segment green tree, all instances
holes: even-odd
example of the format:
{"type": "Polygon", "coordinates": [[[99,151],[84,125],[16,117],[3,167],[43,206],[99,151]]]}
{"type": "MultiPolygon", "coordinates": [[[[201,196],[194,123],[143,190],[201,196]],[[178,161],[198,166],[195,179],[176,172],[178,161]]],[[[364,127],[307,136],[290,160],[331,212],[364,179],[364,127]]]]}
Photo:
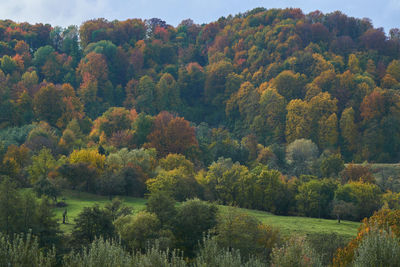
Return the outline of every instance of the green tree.
{"type": "Polygon", "coordinates": [[[133,212],[133,208],[129,206],[124,205],[124,203],[120,198],[116,197],[112,199],[112,201],[108,203],[104,206],[104,210],[110,214],[112,221],[114,221],[120,217],[123,216],[131,215],[133,212]]]}
{"type": "Polygon", "coordinates": [[[279,232],[272,228],[264,225],[255,218],[245,213],[240,212],[233,208],[228,208],[228,210],[219,216],[217,225],[215,229],[216,234],[215,238],[221,248],[235,249],[239,251],[244,258],[248,258],[257,255],[261,258],[268,259],[273,248],[280,240],[279,232]]]}
{"type": "Polygon", "coordinates": [[[344,162],[342,159],[340,154],[333,154],[328,157],[323,159],[321,163],[320,169],[323,176],[324,177],[338,177],[339,173],[344,169],[344,162]]]}
{"type": "Polygon", "coordinates": [[[307,216],[314,217],[325,218],[329,218],[330,214],[330,206],[331,202],[334,198],[335,190],[337,186],[333,181],[326,179],[322,180],[311,180],[308,182],[301,184],[298,189],[298,192],[296,196],[297,205],[299,212],[307,216]]]}
{"type": "Polygon", "coordinates": [[[272,87],[276,88],[279,94],[285,97],[285,99],[289,101],[293,99],[300,99],[304,95],[305,77],[304,75],[300,75],[300,73],[296,73],[296,74],[291,71],[286,70],[282,72],[277,76],[276,76],[272,82],[272,87]]]}
{"type": "MultiPolygon", "coordinates": [[[[259,103],[260,109],[260,115],[255,116],[253,123],[251,127],[256,134],[258,138],[262,143],[269,144],[279,141],[284,141],[285,114],[286,116],[286,102],[284,97],[278,93],[275,88],[269,88],[262,92],[259,103]]],[[[261,84],[260,88],[263,86],[261,84]]]]}
{"type": "Polygon", "coordinates": [[[353,215],[358,219],[362,219],[370,216],[381,207],[382,203],[381,189],[377,185],[368,183],[358,182],[351,182],[338,187],[335,193],[335,199],[342,200],[346,202],[353,203],[356,207],[355,211],[358,213],[353,215]]]}
{"type": "Polygon", "coordinates": [[[34,183],[40,180],[40,179],[44,179],[48,177],[49,172],[55,168],[56,166],[56,161],[51,153],[52,152],[48,149],[44,148],[39,152],[39,154],[35,156],[32,156],[32,164],[28,167],[28,171],[30,175],[31,182],[34,183]]]}
{"type": "Polygon", "coordinates": [[[12,74],[17,68],[17,64],[10,56],[6,55],[4,55],[1,59],[1,68],[4,72],[4,73],[8,74],[12,74]]]}
{"type": "Polygon", "coordinates": [[[111,216],[106,210],[102,209],[97,205],[91,207],[84,207],[75,220],[75,224],[72,233],[72,238],[76,244],[88,244],[94,241],[96,237],[102,237],[106,239],[114,237],[115,233],[115,229],[113,225],[111,216]]]}
{"type": "Polygon", "coordinates": [[[199,195],[198,192],[199,187],[195,179],[193,174],[187,172],[184,168],[180,167],[168,171],[162,170],[158,173],[156,177],[148,180],[146,182],[148,190],[152,193],[161,191],[167,193],[175,199],[179,201],[183,201],[186,199],[196,197],[199,195]]]}
{"type": "Polygon", "coordinates": [[[176,217],[176,223],[175,221],[173,232],[177,240],[177,244],[178,248],[182,249],[189,256],[193,256],[194,249],[203,236],[203,234],[215,227],[217,223],[217,208],[214,204],[210,204],[199,200],[200,199],[192,199],[194,200],[189,200],[183,203],[178,207],[178,211],[176,217]]]}
{"type": "Polygon", "coordinates": [[[173,76],[168,73],[164,73],[161,77],[159,81],[156,86],[156,100],[158,111],[179,111],[181,106],[181,102],[179,88],[173,76]]]}
{"type": "Polygon", "coordinates": [[[355,113],[352,107],[346,108],[342,113],[341,119],[340,120],[340,124],[341,136],[343,139],[344,153],[345,151],[346,158],[351,158],[352,152],[353,154],[356,150],[358,142],[357,138],[358,134],[358,130],[357,126],[355,122],[355,113]]]}
{"type": "Polygon", "coordinates": [[[60,90],[50,83],[40,88],[40,90],[35,94],[33,104],[36,115],[39,119],[46,121],[53,126],[55,126],[57,122],[61,117],[64,111],[65,104],[62,100],[62,95],[60,90]]]}
{"type": "Polygon", "coordinates": [[[155,110],[154,106],[155,92],[155,85],[153,81],[149,76],[145,75],[140,79],[134,94],[135,104],[134,106],[138,112],[145,112],[149,114],[154,114],[155,110]]]}
{"type": "Polygon", "coordinates": [[[19,232],[21,228],[22,219],[20,215],[21,209],[21,200],[15,184],[6,176],[2,181],[0,185],[0,230],[8,235],[19,232]]]}
{"type": "Polygon", "coordinates": [[[286,122],[286,128],[285,133],[287,142],[292,142],[297,139],[304,138],[310,138],[312,131],[312,119],[310,111],[310,107],[308,103],[299,99],[295,99],[290,101],[286,107],[287,111],[286,122]]]}
{"type": "Polygon", "coordinates": [[[160,226],[160,222],[155,214],[144,211],[140,211],[136,216],[130,215],[121,217],[115,221],[115,226],[118,233],[121,237],[129,246],[133,250],[143,250],[155,239],[159,236],[160,226]]]}
{"type": "Polygon", "coordinates": [[[156,215],[160,222],[162,227],[166,228],[171,227],[177,212],[177,210],[175,206],[176,202],[167,192],[159,191],[151,193],[146,204],[146,210],[152,213],[156,214],[156,215]]]}

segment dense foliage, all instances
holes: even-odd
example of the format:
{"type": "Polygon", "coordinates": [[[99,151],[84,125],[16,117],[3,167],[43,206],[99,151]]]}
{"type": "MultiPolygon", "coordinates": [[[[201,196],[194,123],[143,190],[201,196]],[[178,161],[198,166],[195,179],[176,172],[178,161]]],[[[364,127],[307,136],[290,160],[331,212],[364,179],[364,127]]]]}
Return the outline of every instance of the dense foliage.
{"type": "MultiPolygon", "coordinates": [[[[189,19],[174,27],[159,19],[114,21],[96,19],[65,28],[41,24],[16,23],[9,20],[0,21],[0,229],[0,251],[11,265],[35,253],[32,264],[78,266],[260,266],[271,262],[273,266],[318,266],[330,262],[335,250],[343,244],[342,240],[327,245],[320,237],[295,237],[283,241],[277,231],[247,215],[229,211],[222,217],[214,203],[267,211],[276,214],[352,220],[361,220],[384,208],[370,219],[380,226],[369,234],[370,221],[365,220],[358,237],[338,251],[333,262],[335,266],[381,264],[378,242],[388,247],[398,241],[398,221],[395,209],[400,207],[400,194],[394,185],[395,177],[378,179],[366,161],[372,163],[395,163],[400,161],[400,29],[391,29],[388,37],[381,28],[375,29],[369,20],[349,17],[338,11],[326,15],[318,11],[305,14],[299,9],[269,9],[258,8],[235,16],[222,17],[215,22],[199,26],[189,19]],[[53,206],[63,207],[62,192],[67,189],[105,195],[111,199],[118,195],[149,197],[147,209],[134,214],[117,200],[105,207],[96,206],[84,208],[75,221],[72,233],[62,236],[52,211],[53,206]],[[318,256],[315,247],[326,247],[325,255],[318,256]],[[390,231],[381,223],[386,214],[390,231]],[[23,249],[25,245],[33,248],[31,252],[23,249]],[[22,250],[20,259],[15,255],[22,250]]],[[[387,257],[397,259],[399,254],[395,248],[387,257]]]]}

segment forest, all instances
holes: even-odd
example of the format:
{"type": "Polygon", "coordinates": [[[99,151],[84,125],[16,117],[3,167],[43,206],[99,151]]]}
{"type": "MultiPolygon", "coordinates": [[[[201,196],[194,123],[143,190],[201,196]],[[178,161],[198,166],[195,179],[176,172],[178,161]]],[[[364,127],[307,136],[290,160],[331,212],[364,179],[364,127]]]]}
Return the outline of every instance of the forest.
{"type": "Polygon", "coordinates": [[[213,23],[198,25],[188,18],[175,27],[158,18],[117,20],[95,19],[64,28],[47,24],[16,23],[10,20],[0,20],[0,266],[251,266],[400,266],[400,29],[394,28],[386,34],[382,28],[374,28],[370,20],[350,17],[338,11],[326,14],[316,11],[306,14],[297,8],[279,9],[257,8],[244,13],[222,17],[213,23]],[[349,240],[335,234],[310,236],[288,235],[244,212],[240,208],[264,211],[277,215],[335,219],[338,225],[347,221],[361,222],[357,235],[349,240]],[[67,231],[59,226],[66,222],[55,216],[56,209],[69,210],[65,195],[69,191],[108,196],[108,204],[84,207],[67,231]],[[146,198],[146,208],[135,211],[119,197],[146,198]],[[388,176],[381,165],[392,170],[388,176]]]}

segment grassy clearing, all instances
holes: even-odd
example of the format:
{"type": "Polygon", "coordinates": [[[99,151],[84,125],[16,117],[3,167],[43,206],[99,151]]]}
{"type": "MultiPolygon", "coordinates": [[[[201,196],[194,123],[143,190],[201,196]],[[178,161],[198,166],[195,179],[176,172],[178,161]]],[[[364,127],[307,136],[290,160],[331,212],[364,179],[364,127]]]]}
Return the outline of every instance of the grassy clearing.
{"type": "MultiPolygon", "coordinates": [[[[357,222],[343,221],[339,224],[336,220],[332,220],[312,218],[288,216],[278,216],[267,212],[244,209],[240,209],[256,217],[261,221],[266,224],[279,228],[284,235],[292,234],[296,233],[301,234],[324,233],[337,233],[337,234],[347,238],[351,238],[355,236],[360,223],[357,222]]],[[[66,207],[68,212],[68,224],[61,224],[61,230],[67,233],[71,231],[73,227],[74,220],[81,210],[85,207],[96,205],[103,206],[110,201],[107,197],[73,191],[65,191],[63,195],[68,206],[66,207]]],[[[145,207],[146,200],[141,198],[121,197],[126,205],[133,207],[135,213],[144,209],[145,207]]],[[[62,222],[62,214],[65,208],[55,208],[56,215],[60,223],[62,222]]],[[[220,206],[221,211],[223,212],[228,208],[224,206],[220,206]]]]}
{"type": "MultiPolygon", "coordinates": [[[[110,202],[109,198],[104,196],[100,196],[92,194],[74,191],[63,191],[63,200],[69,205],[65,208],[55,208],[56,217],[61,225],[61,230],[65,232],[70,232],[72,229],[74,224],[74,220],[84,207],[89,207],[97,204],[100,206],[104,206],[105,204],[110,202]],[[62,215],[65,209],[67,209],[68,224],[62,224],[62,215]]],[[[135,213],[145,208],[146,200],[141,198],[124,197],[120,197],[126,205],[133,207],[135,213]]]]}
{"type": "Polygon", "coordinates": [[[260,211],[252,210],[245,210],[250,214],[256,217],[265,224],[273,226],[279,228],[283,234],[301,234],[324,233],[335,233],[346,238],[351,238],[356,236],[358,228],[361,224],[357,222],[347,221],[342,221],[338,224],[337,220],[333,220],[313,218],[293,216],[280,216],[274,215],[270,213],[260,211]]]}

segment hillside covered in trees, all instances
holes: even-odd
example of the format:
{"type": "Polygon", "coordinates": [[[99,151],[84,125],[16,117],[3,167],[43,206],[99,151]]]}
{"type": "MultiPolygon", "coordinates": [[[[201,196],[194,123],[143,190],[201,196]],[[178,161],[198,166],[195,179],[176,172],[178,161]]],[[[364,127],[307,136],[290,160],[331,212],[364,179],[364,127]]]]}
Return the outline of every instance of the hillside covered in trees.
{"type": "MultiPolygon", "coordinates": [[[[41,24],[16,23],[9,20],[0,20],[0,233],[0,253],[22,249],[25,243],[32,247],[39,265],[53,266],[64,262],[66,266],[99,266],[103,263],[82,265],[91,255],[113,253],[108,259],[121,259],[120,266],[141,266],[151,258],[166,262],[176,260],[170,266],[208,266],[223,266],[221,262],[237,262],[254,266],[271,262],[277,266],[288,266],[301,259],[306,261],[303,266],[321,266],[320,259],[302,236],[283,241],[278,231],[245,214],[237,213],[219,215],[215,204],[202,201],[266,211],[276,214],[361,221],[365,218],[358,236],[346,246],[339,240],[328,245],[325,237],[314,240],[315,247],[322,247],[331,253],[322,260],[340,267],[352,262],[365,266],[365,257],[371,254],[368,245],[380,238],[391,246],[399,241],[400,178],[373,175],[378,171],[363,163],[400,163],[400,29],[391,29],[388,37],[381,28],[375,29],[369,20],[349,17],[339,11],[327,14],[317,11],[305,14],[299,9],[270,9],[258,8],[235,16],[222,17],[216,22],[199,25],[188,19],[173,27],[161,19],[113,21],[95,19],[65,28],[41,24]],[[72,190],[109,196],[110,200],[117,195],[149,198],[146,210],[135,214],[117,200],[104,207],[86,207],[75,221],[72,233],[62,233],[52,211],[55,206],[65,208],[62,190],[72,190]],[[87,254],[73,254],[61,261],[61,257],[82,245],[88,245],[87,254]],[[121,243],[102,241],[99,236],[109,239],[121,238],[121,243]],[[44,259],[39,247],[47,248],[48,258],[44,259]],[[239,229],[249,229],[249,236],[239,235],[239,229]],[[183,254],[172,254],[166,248],[180,250],[183,254]],[[25,233],[29,238],[14,236],[15,244],[11,235],[25,233]],[[154,247],[146,249],[149,239],[154,247]]],[[[385,259],[400,259],[399,245],[385,259]]],[[[34,257],[26,251],[26,259],[34,257]]]]}
{"type": "MultiPolygon", "coordinates": [[[[78,122],[82,131],[90,134],[90,139],[97,143],[125,143],[129,147],[139,147],[147,141],[145,132],[141,141],[133,136],[143,129],[132,129],[131,123],[139,112],[153,117],[164,110],[195,123],[198,144],[210,133],[218,139],[228,135],[237,140],[245,140],[266,146],[289,143],[300,138],[311,139],[321,151],[328,149],[340,151],[346,161],[399,162],[400,145],[399,129],[400,33],[398,29],[392,29],[389,37],[380,29],[373,28],[370,21],[349,17],[339,12],[324,15],[318,11],[305,15],[300,9],[268,10],[259,8],[236,16],[230,16],[206,25],[198,25],[187,19],[175,28],[158,19],[145,20],[135,19],[110,22],[104,19],[86,21],[79,27],[71,26],[65,29],[41,24],[32,25],[5,20],[0,22],[1,88],[1,128],[18,127],[43,120],[58,133],[68,135],[71,121],[78,122]],[[120,121],[102,123],[108,116],[121,117],[120,121]]],[[[65,146],[74,146],[64,140],[65,146]]]]}

